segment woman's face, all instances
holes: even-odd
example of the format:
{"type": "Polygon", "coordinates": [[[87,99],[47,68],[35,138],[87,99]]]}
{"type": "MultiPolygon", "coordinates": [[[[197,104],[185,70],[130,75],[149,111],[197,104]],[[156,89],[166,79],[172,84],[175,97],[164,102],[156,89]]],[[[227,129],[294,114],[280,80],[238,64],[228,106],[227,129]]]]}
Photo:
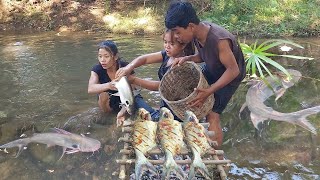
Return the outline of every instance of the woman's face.
{"type": "Polygon", "coordinates": [[[101,65],[104,69],[108,69],[112,67],[115,64],[116,60],[116,56],[115,56],[111,53],[105,49],[104,48],[100,48],[98,51],[98,59],[101,65]]]}
{"type": "Polygon", "coordinates": [[[184,45],[183,45],[174,39],[171,32],[166,32],[164,36],[164,48],[166,52],[169,57],[176,57],[180,55],[181,55],[182,52],[184,48],[184,45]]]}

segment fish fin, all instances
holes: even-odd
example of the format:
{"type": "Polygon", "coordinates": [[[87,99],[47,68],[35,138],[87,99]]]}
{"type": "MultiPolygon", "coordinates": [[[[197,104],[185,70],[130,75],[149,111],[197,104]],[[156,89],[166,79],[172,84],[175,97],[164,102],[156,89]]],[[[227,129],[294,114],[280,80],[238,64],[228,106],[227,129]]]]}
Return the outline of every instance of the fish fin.
{"type": "Polygon", "coordinates": [[[282,88],[278,90],[275,92],[276,97],[275,100],[276,101],[283,96],[286,91],[286,88],[282,88]]]}
{"type": "Polygon", "coordinates": [[[57,160],[60,161],[61,160],[65,153],[67,148],[65,147],[63,147],[63,152],[59,159],[57,160]]]}
{"type": "Polygon", "coordinates": [[[21,145],[18,146],[19,149],[16,155],[15,156],[16,159],[21,153],[21,152],[25,149],[23,148],[27,146],[21,144],[21,145]]]}
{"type": "Polygon", "coordinates": [[[203,176],[207,179],[212,179],[209,172],[207,168],[203,162],[200,156],[199,155],[195,155],[191,165],[190,167],[189,176],[188,174],[188,179],[190,180],[195,177],[195,169],[197,168],[203,176]]]}
{"type": "Polygon", "coordinates": [[[143,169],[144,167],[154,174],[158,176],[158,173],[156,168],[152,165],[141,151],[137,150],[135,150],[136,157],[135,168],[135,176],[136,178],[134,179],[141,179],[141,177],[143,174],[143,169]]]}
{"type": "Polygon", "coordinates": [[[63,134],[70,135],[71,133],[65,130],[57,128],[51,128],[52,131],[58,133],[63,134]]]}
{"type": "Polygon", "coordinates": [[[258,125],[260,123],[268,119],[268,118],[261,117],[251,112],[250,114],[251,120],[255,128],[259,130],[258,125]]]}
{"type": "Polygon", "coordinates": [[[64,153],[69,154],[75,153],[81,151],[78,149],[73,149],[69,150],[64,151],[66,152],[64,153]]]}
{"type": "Polygon", "coordinates": [[[247,107],[247,103],[245,102],[241,107],[239,111],[239,115],[238,113],[239,119],[241,119],[241,115],[242,111],[246,108],[244,107],[247,107]]]}

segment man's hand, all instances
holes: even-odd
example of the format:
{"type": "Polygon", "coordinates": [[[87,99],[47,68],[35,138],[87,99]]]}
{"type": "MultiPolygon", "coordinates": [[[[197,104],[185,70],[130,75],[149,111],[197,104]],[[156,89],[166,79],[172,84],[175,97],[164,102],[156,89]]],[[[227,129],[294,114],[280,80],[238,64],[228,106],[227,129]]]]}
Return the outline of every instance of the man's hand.
{"type": "Polygon", "coordinates": [[[197,95],[194,100],[193,100],[187,103],[191,107],[199,107],[203,106],[203,105],[206,100],[211,94],[210,90],[209,89],[199,88],[195,88],[195,92],[196,90],[197,95]]]}

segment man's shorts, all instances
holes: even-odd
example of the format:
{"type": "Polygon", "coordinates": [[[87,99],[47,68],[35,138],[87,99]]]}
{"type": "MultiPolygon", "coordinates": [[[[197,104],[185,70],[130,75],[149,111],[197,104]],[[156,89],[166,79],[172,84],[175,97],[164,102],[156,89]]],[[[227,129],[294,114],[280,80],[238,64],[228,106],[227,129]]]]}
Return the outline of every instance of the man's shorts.
{"type": "MultiPolygon", "coordinates": [[[[226,107],[232,96],[235,92],[241,83],[240,81],[238,84],[229,84],[215,92],[214,95],[215,101],[212,110],[214,112],[221,114],[226,107]]],[[[210,72],[205,63],[201,65],[202,72],[206,79],[209,85],[211,85],[215,82],[212,77],[213,77],[210,72]]]]}

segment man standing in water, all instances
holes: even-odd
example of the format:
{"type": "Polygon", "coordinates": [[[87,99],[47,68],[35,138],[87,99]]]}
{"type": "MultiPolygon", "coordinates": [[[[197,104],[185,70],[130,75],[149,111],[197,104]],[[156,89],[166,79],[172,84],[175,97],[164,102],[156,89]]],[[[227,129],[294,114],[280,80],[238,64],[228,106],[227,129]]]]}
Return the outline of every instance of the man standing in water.
{"type": "Polygon", "coordinates": [[[199,52],[195,55],[176,58],[173,65],[179,65],[187,61],[193,61],[198,63],[205,62],[202,68],[203,73],[211,87],[205,89],[199,88],[195,90],[198,94],[195,99],[188,103],[190,107],[194,106],[201,107],[207,98],[214,92],[215,102],[211,112],[210,111],[206,118],[210,125],[208,129],[210,131],[215,131],[215,136],[211,139],[218,142],[218,146],[221,146],[223,138],[222,130],[220,124],[220,115],[245,76],[245,64],[243,54],[235,36],[233,35],[225,29],[213,23],[205,22],[201,22],[197,16],[195,11],[191,4],[187,2],[175,2],[170,5],[165,18],[165,24],[167,28],[172,30],[176,38],[182,43],[188,43],[193,41],[199,52]]]}

